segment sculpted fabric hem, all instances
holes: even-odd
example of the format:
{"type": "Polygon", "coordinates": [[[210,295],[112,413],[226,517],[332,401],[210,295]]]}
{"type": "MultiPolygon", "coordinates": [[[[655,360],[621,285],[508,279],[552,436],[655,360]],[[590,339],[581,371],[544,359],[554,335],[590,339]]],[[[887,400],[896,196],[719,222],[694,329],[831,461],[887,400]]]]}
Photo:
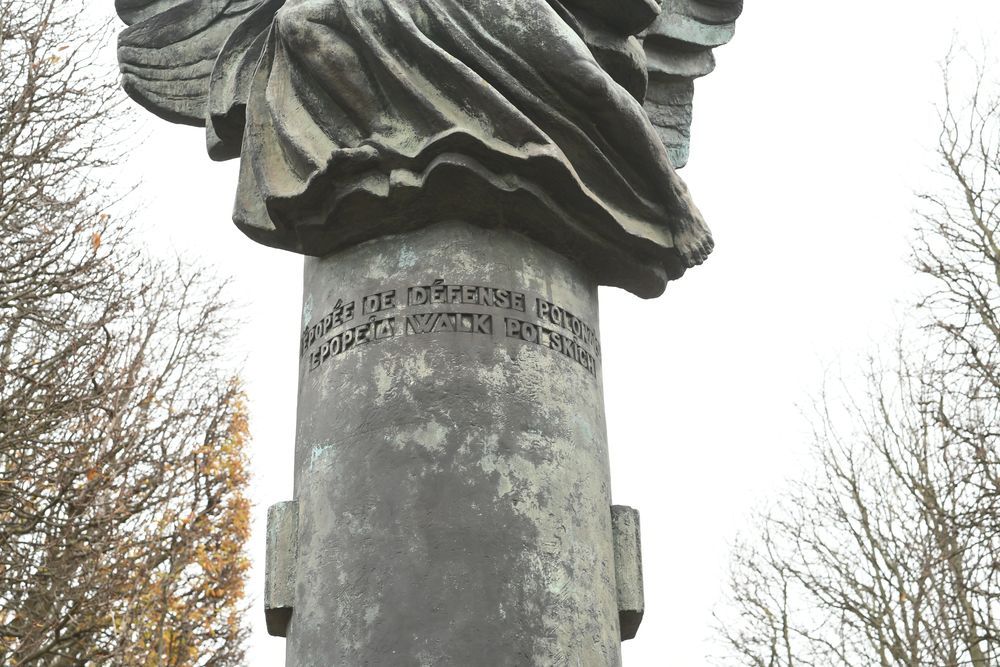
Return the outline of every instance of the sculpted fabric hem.
{"type": "Polygon", "coordinates": [[[263,244],[318,256],[382,235],[447,220],[515,229],[582,263],[604,284],[620,286],[642,296],[658,296],[668,282],[706,259],[713,246],[711,235],[641,104],[646,85],[646,61],[635,34],[657,16],[654,0],[620,0],[613,9],[603,0],[270,0],[260,3],[179,0],[171,10],[134,25],[123,35],[120,51],[133,95],[148,83],[147,102],[187,119],[202,102],[213,158],[240,157],[242,165],[234,218],[241,229],[263,244]],[[184,71],[191,75],[172,87],[162,82],[163,70],[134,64],[149,54],[138,47],[143,43],[198,56],[184,71]],[[227,33],[211,75],[206,99],[199,101],[199,83],[216,35],[227,33]],[[172,110],[169,94],[184,104],[172,110]]]}

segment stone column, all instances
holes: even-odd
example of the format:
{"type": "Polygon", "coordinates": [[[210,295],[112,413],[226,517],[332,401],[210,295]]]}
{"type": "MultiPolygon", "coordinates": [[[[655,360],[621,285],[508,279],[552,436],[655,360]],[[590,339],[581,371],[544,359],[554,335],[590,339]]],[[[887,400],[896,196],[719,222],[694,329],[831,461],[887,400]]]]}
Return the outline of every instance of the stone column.
{"type": "Polygon", "coordinates": [[[294,496],[285,521],[285,549],[297,541],[293,592],[281,593],[269,581],[270,615],[287,639],[288,667],[543,665],[613,666],[621,663],[608,456],[602,389],[596,282],[568,259],[520,235],[452,222],[371,241],[325,258],[306,260],[294,496]]]}

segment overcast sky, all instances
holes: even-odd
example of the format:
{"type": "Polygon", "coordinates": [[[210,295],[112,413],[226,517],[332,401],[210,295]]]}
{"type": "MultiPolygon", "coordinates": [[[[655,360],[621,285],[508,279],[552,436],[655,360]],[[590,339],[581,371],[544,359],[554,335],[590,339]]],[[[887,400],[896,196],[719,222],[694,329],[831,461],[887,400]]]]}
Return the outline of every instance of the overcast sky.
{"type": "MultiPolygon", "coordinates": [[[[941,98],[939,63],[954,37],[978,49],[1000,23],[1000,4],[994,0],[762,0],[749,2],[733,43],[717,51],[718,70],[697,84],[692,160],[683,173],[714,232],[718,247],[709,261],[650,302],[614,289],[602,289],[601,324],[614,501],[641,511],[647,611],[637,639],[623,645],[627,667],[703,665],[711,651],[711,614],[724,588],[730,541],[748,527],[749,512],[772,498],[808,464],[808,424],[800,414],[825,379],[858,365],[863,355],[891,339],[916,282],[905,260],[915,192],[926,181],[936,136],[934,103],[941,98]]],[[[122,181],[142,177],[140,232],[154,250],[193,257],[230,277],[243,321],[233,344],[249,391],[253,433],[254,571],[249,593],[255,598],[253,638],[248,662],[252,667],[283,664],[284,642],[266,635],[262,611],[264,532],[267,505],[291,498],[301,258],[254,245],[230,224],[236,176],[235,165],[209,162],[200,131],[142,118],[137,148],[122,181]]]]}

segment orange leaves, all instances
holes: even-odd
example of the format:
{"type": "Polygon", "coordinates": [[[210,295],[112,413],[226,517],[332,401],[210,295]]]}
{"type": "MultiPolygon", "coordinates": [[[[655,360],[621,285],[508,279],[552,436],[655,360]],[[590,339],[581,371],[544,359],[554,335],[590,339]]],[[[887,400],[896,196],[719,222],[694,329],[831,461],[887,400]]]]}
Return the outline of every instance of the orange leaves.
{"type": "MultiPolygon", "coordinates": [[[[102,243],[102,235],[100,231],[95,231],[90,236],[89,240],[92,250],[96,252],[100,247],[102,243]]],[[[103,228],[107,224],[111,217],[109,213],[103,212],[98,216],[98,227],[103,228]]]]}
{"type": "Polygon", "coordinates": [[[168,559],[160,564],[140,595],[147,611],[135,627],[144,629],[137,639],[143,657],[157,656],[156,665],[197,666],[200,658],[212,656],[212,645],[237,643],[246,631],[241,619],[245,580],[250,564],[245,554],[245,545],[249,535],[250,500],[246,497],[248,429],[243,397],[237,392],[224,405],[225,417],[218,439],[208,439],[190,452],[194,460],[186,469],[194,476],[185,486],[183,497],[174,498],[173,523],[162,528],[167,532],[174,531],[178,538],[172,542],[168,559]]]}
{"type": "Polygon", "coordinates": [[[242,602],[247,528],[246,418],[235,387],[226,380],[222,346],[231,313],[214,280],[193,268],[155,259],[127,234],[128,225],[110,213],[122,189],[98,176],[96,166],[116,162],[120,131],[106,144],[102,133],[111,130],[119,93],[113,77],[103,80],[103,59],[90,59],[104,38],[85,16],[83,0],[0,0],[0,22],[20,38],[4,45],[4,58],[24,74],[11,80],[13,106],[0,104],[0,134],[32,149],[0,156],[0,173],[10,177],[0,189],[4,273],[0,280],[9,307],[0,309],[0,336],[11,348],[0,366],[3,477],[0,491],[0,664],[18,664],[10,655],[33,655],[32,664],[145,665],[160,667],[232,667],[243,664],[242,602]]]}

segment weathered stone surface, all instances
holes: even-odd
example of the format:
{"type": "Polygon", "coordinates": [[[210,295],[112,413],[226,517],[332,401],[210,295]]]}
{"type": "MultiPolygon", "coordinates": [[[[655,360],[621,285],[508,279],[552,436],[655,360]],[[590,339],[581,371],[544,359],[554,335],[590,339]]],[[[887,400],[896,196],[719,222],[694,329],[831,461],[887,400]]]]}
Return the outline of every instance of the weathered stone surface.
{"type": "Polygon", "coordinates": [[[622,641],[632,639],[636,636],[644,612],[644,599],[639,514],[637,510],[626,506],[611,506],[615,561],[615,566],[621,637],[622,641]]]}
{"type": "Polygon", "coordinates": [[[367,243],[324,259],[307,259],[294,492],[299,508],[299,552],[294,610],[287,632],[289,667],[312,665],[572,665],[607,667],[620,664],[617,593],[601,371],[596,282],[573,263],[520,235],[451,222],[367,243]]]}
{"type": "Polygon", "coordinates": [[[709,49],[725,37],[739,0],[670,0],[661,12],[659,0],[350,0],[118,0],[118,11],[130,26],[120,35],[119,52],[125,90],[143,105],[171,121],[207,126],[209,151],[216,159],[242,159],[234,219],[242,230],[260,243],[320,257],[386,234],[401,233],[453,217],[484,227],[514,229],[581,263],[597,280],[650,298],[706,258],[714,246],[710,232],[670,160],[669,147],[679,165],[686,155],[691,78],[707,72],[712,64],[709,49]],[[645,50],[636,37],[645,29],[645,50]],[[651,93],[644,111],[648,77],[651,93]]]}
{"type": "Polygon", "coordinates": [[[288,623],[293,612],[298,538],[298,509],[296,501],[290,501],[272,505],[268,511],[265,570],[265,593],[264,602],[266,623],[269,635],[286,637],[288,623]]]}

